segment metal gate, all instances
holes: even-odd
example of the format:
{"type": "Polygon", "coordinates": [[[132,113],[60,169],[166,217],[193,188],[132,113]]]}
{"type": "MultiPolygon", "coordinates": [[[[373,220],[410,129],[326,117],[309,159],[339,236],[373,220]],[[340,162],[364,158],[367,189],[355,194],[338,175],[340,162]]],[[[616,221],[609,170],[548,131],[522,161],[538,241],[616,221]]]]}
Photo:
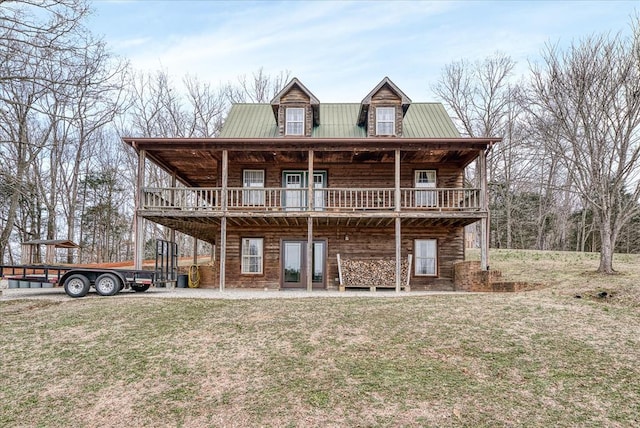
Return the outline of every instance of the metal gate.
{"type": "Polygon", "coordinates": [[[178,257],[177,250],[177,243],[158,239],[156,242],[155,276],[156,286],[165,286],[170,283],[175,286],[177,281],[177,261],[178,257]]]}

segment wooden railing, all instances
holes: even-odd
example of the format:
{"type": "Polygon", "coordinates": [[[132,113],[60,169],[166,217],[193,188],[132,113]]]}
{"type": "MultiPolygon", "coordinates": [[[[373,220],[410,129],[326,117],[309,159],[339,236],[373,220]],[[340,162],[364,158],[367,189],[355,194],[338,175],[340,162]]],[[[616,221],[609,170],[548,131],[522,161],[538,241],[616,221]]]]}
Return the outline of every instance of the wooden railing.
{"type": "MultiPolygon", "coordinates": [[[[308,188],[227,188],[226,209],[230,211],[305,211],[309,209],[308,188]]],[[[322,188],[313,190],[313,210],[338,212],[343,211],[391,211],[396,209],[394,188],[322,188]]],[[[467,188],[440,188],[428,189],[404,188],[400,191],[400,211],[478,211],[481,207],[479,189],[467,188]]],[[[207,211],[218,212],[223,210],[221,188],[144,188],[142,210],[162,210],[207,211]]]]}
{"type": "Polygon", "coordinates": [[[401,189],[401,207],[404,208],[434,210],[478,210],[480,207],[480,193],[478,189],[460,188],[419,189],[412,188],[410,189],[401,189]]]}
{"type": "Polygon", "coordinates": [[[171,188],[145,188],[143,191],[143,209],[158,210],[187,210],[191,211],[200,210],[207,210],[216,211],[221,209],[220,200],[221,188],[195,188],[173,187],[171,188]]]}

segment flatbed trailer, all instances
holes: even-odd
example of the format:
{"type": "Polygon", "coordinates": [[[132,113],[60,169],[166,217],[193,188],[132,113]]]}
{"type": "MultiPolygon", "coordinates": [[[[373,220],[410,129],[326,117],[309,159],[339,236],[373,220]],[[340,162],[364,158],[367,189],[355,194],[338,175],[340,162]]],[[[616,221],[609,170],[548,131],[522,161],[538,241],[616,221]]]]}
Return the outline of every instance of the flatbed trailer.
{"type": "Polygon", "coordinates": [[[111,268],[64,266],[41,265],[0,265],[0,278],[22,282],[46,284],[55,287],[62,286],[69,297],[85,297],[92,287],[93,287],[100,296],[112,296],[123,290],[130,289],[137,292],[144,292],[156,283],[156,272],[149,270],[115,269],[111,268]]]}
{"type": "Polygon", "coordinates": [[[155,270],[142,270],[100,267],[93,267],[66,265],[0,265],[0,278],[16,281],[63,287],[67,295],[74,298],[86,296],[92,287],[100,296],[111,296],[128,289],[137,292],[147,291],[151,286],[158,286],[173,283],[177,280],[177,245],[173,242],[157,240],[155,270]]]}

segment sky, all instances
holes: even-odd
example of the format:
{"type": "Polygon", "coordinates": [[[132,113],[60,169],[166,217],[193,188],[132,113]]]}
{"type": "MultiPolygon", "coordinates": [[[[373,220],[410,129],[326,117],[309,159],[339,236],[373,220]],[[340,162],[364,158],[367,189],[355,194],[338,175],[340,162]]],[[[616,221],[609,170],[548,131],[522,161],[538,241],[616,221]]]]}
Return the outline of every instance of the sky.
{"type": "Polygon", "coordinates": [[[455,61],[480,61],[498,52],[508,55],[517,62],[516,74],[526,74],[530,62],[537,62],[545,44],[557,44],[562,48],[596,34],[630,34],[631,17],[640,15],[640,0],[608,1],[401,1],[264,1],[93,0],[94,13],[88,25],[95,35],[103,37],[112,53],[128,59],[136,70],[147,72],[166,71],[178,82],[188,74],[213,85],[235,83],[240,75],[250,76],[261,68],[270,76],[285,72],[297,78],[322,102],[359,102],[387,75],[412,101],[436,101],[432,88],[441,76],[445,66],[455,61]]]}

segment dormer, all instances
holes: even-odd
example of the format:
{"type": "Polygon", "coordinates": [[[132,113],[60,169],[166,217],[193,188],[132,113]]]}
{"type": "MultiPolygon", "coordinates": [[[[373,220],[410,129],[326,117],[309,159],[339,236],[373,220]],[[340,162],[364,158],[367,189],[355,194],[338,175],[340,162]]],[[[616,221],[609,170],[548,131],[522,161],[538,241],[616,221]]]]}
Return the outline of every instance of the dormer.
{"type": "Polygon", "coordinates": [[[297,78],[293,78],[273,99],[270,103],[272,107],[275,119],[277,123],[280,136],[311,136],[313,127],[318,125],[320,121],[319,112],[319,101],[297,78]]]}
{"type": "Polygon", "coordinates": [[[403,119],[411,103],[411,101],[387,76],[362,100],[357,125],[364,126],[367,131],[367,136],[402,136],[402,129],[403,119]]]}

